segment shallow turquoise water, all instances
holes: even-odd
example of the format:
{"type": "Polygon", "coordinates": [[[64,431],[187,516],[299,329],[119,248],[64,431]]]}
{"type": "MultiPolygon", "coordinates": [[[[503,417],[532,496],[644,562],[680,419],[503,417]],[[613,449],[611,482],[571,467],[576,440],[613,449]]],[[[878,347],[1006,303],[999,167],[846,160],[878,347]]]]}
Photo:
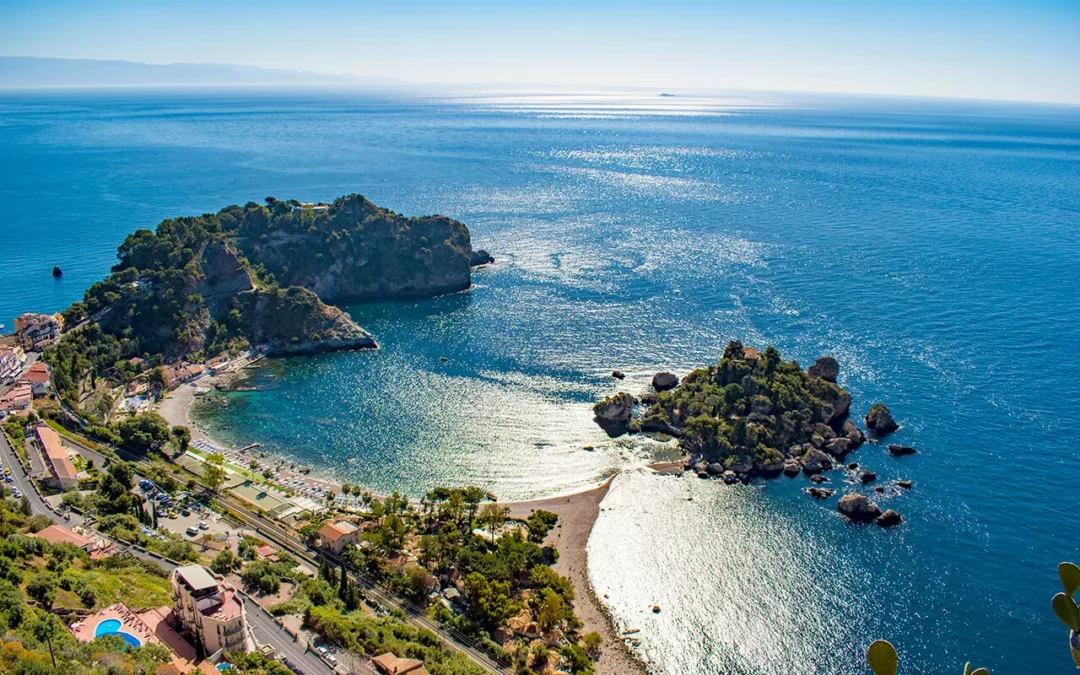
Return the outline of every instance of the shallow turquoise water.
{"type": "Polygon", "coordinates": [[[1074,523],[1080,502],[1079,366],[1072,352],[1080,342],[1080,116],[1078,109],[914,101],[791,98],[763,101],[676,98],[660,111],[651,95],[616,92],[598,106],[562,97],[431,100],[379,99],[344,93],[25,94],[0,98],[5,160],[0,167],[8,220],[0,235],[8,263],[1,271],[0,315],[62,307],[107,270],[122,234],[172,215],[202,212],[265,195],[321,201],[354,190],[406,214],[441,212],[464,220],[498,263],[477,273],[472,291],[427,301],[365,304],[345,308],[381,342],[380,351],[290,360],[257,373],[257,391],[231,394],[229,410],[206,418],[224,437],[268,443],[354,482],[416,494],[442,481],[480,483],[506,498],[572,490],[650,455],[637,441],[609,443],[589,419],[589,403],[617,387],[640,392],[657,369],[681,371],[716,359],[728,338],[775,346],[805,364],[821,353],[835,354],[861,414],[873,400],[885,400],[905,427],[895,437],[924,451],[898,460],[869,445],[854,457],[886,479],[912,477],[916,489],[887,503],[908,520],[894,532],[848,525],[801,493],[802,479],[736,487],[628,472],[616,479],[589,546],[594,583],[626,625],[640,628],[648,653],[670,673],[862,673],[861,652],[873,637],[887,637],[900,647],[907,672],[958,672],[969,658],[997,673],[1069,673],[1064,633],[1048,608],[1058,560],[1080,557],[1074,523]],[[59,283],[47,276],[53,263],[69,272],[59,283]],[[607,375],[616,367],[629,375],[619,386],[607,375]]]}

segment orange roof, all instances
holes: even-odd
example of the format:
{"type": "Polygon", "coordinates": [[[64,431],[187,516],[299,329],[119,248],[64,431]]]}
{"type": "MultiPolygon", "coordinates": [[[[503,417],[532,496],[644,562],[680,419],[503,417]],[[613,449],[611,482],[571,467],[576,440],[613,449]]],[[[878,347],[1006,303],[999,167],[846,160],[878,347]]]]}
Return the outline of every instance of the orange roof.
{"type": "Polygon", "coordinates": [[[749,360],[756,360],[760,358],[760,352],[758,349],[751,347],[744,347],[743,351],[744,353],[744,359],[749,360]]]}
{"type": "Polygon", "coordinates": [[[67,543],[71,543],[81,548],[92,545],[93,541],[73,531],[58,525],[51,525],[36,533],[31,534],[28,536],[40,538],[52,544],[67,543]]]}
{"type": "Polygon", "coordinates": [[[342,537],[357,531],[358,528],[352,523],[345,521],[338,522],[326,521],[319,530],[319,535],[323,538],[335,542],[342,537]]]}
{"type": "Polygon", "coordinates": [[[44,450],[47,458],[58,478],[62,480],[67,479],[74,480],[76,476],[76,471],[63,447],[59,436],[56,431],[46,425],[35,426],[35,432],[44,450]]]}
{"type": "Polygon", "coordinates": [[[428,675],[421,661],[414,659],[405,659],[388,652],[372,658],[372,662],[386,675],[428,675]]]}
{"type": "Polygon", "coordinates": [[[32,383],[41,383],[49,381],[49,376],[47,368],[43,362],[34,362],[22,376],[20,380],[32,383]]]}

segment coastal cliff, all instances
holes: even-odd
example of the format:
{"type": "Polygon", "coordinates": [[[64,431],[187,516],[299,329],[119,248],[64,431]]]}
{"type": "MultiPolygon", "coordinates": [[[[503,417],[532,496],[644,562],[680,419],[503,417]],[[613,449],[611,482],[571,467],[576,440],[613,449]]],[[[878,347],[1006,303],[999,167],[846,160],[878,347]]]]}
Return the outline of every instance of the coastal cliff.
{"type": "Polygon", "coordinates": [[[84,299],[65,310],[66,325],[76,327],[44,355],[53,366],[58,390],[72,394],[69,403],[96,386],[100,378],[124,384],[129,359],[160,357],[165,363],[201,358],[257,344],[273,356],[378,347],[374,339],[342,311],[322,301],[432,295],[461,290],[471,285],[471,266],[491,262],[487,253],[473,251],[467,226],[444,216],[406,218],[354,194],[339,198],[332,204],[313,205],[267,198],[265,205],[249,201],[245,206],[229,206],[215,214],[164,220],[155,231],[144,229],[129,235],[117,250],[118,261],[109,276],[86,291],[84,299]]]}

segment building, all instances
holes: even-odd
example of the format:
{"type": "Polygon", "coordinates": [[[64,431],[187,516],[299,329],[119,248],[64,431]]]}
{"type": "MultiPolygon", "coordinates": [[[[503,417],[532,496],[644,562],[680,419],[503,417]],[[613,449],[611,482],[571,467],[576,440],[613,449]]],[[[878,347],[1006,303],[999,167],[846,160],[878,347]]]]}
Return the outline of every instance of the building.
{"type": "Polygon", "coordinates": [[[47,391],[50,378],[48,367],[42,362],[39,361],[34,363],[19,377],[17,381],[22,384],[27,384],[31,386],[32,393],[35,398],[47,395],[47,391]]]}
{"type": "Polygon", "coordinates": [[[51,474],[51,478],[61,490],[68,490],[78,487],[77,472],[72,464],[57,432],[45,424],[40,424],[35,427],[34,432],[43,456],[51,474]]]}
{"type": "Polygon", "coordinates": [[[100,542],[93,540],[64,527],[57,525],[50,525],[50,526],[28,536],[39,538],[44,540],[51,544],[71,543],[89,553],[100,548],[100,542]]]}
{"type": "Polygon", "coordinates": [[[214,661],[219,653],[251,652],[256,648],[247,625],[246,609],[242,598],[232,586],[222,582],[223,577],[215,574],[202,565],[192,564],[179,567],[172,572],[170,576],[174,599],[173,613],[182,630],[188,633],[197,645],[201,644],[208,658],[214,661]]]}
{"type": "Polygon", "coordinates": [[[211,373],[215,375],[228,366],[231,360],[227,353],[222,353],[210,359],[206,362],[206,367],[211,373]]]}
{"type": "Polygon", "coordinates": [[[0,385],[9,384],[15,381],[19,375],[26,361],[25,353],[21,346],[15,345],[8,347],[0,347],[0,385]]]}
{"type": "Polygon", "coordinates": [[[28,411],[32,403],[32,388],[27,384],[19,384],[0,397],[0,413],[18,413],[28,411]]]}
{"type": "Polygon", "coordinates": [[[346,546],[358,543],[360,534],[359,528],[352,523],[345,521],[336,522],[327,520],[321,527],[319,533],[322,548],[339,555],[345,550],[346,546]]]}
{"type": "Polygon", "coordinates": [[[63,317],[58,314],[53,315],[29,313],[25,313],[15,319],[14,327],[18,342],[23,348],[39,351],[59,338],[63,327],[63,317]]]}
{"type": "Polygon", "coordinates": [[[372,662],[380,672],[386,675],[429,675],[421,661],[414,659],[410,659],[398,657],[393,654],[388,652],[377,656],[372,659],[372,662]]]}

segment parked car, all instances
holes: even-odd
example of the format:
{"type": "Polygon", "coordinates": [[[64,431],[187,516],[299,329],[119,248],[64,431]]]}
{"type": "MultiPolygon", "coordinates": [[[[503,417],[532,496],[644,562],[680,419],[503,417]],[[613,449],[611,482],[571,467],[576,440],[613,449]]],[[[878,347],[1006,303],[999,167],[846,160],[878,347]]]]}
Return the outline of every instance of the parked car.
{"type": "Polygon", "coordinates": [[[194,537],[198,535],[199,531],[195,526],[191,526],[186,529],[186,534],[191,537],[194,537]]]}

